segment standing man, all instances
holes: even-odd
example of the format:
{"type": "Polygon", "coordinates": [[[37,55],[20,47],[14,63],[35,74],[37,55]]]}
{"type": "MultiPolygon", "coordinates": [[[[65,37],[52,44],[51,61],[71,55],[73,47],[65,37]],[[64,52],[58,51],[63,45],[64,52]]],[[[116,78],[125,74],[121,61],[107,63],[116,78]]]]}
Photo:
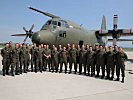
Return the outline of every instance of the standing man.
{"type": "Polygon", "coordinates": [[[74,62],[75,75],[77,72],[77,66],[76,59],[77,53],[77,49],[76,49],[74,44],[72,44],[72,47],[69,52],[70,58],[70,72],[68,73],[71,73],[72,69],[72,65],[74,62]]]}
{"type": "Polygon", "coordinates": [[[12,51],[11,56],[11,72],[12,76],[14,76],[14,72],[15,70],[15,74],[18,75],[20,74],[19,61],[19,57],[20,53],[19,44],[17,43],[16,42],[15,47],[12,51]]]}
{"type": "Polygon", "coordinates": [[[82,64],[84,67],[84,75],[86,75],[86,53],[85,46],[83,44],[82,47],[79,53],[79,60],[80,58],[79,63],[79,74],[82,74],[82,64]]]}
{"type": "Polygon", "coordinates": [[[93,50],[92,46],[89,46],[89,47],[86,54],[87,58],[87,65],[88,75],[90,75],[90,67],[91,69],[91,76],[95,75],[95,71],[94,64],[95,54],[93,50]]]}
{"type": "MultiPolygon", "coordinates": [[[[49,45],[47,45],[46,48],[46,50],[44,50],[44,55],[46,59],[45,58],[46,62],[46,66],[44,67],[48,67],[47,66],[48,63],[49,72],[51,72],[51,50],[49,49],[49,45]]],[[[45,68],[45,69],[46,69],[47,68],[45,68]]]]}
{"type": "Polygon", "coordinates": [[[113,80],[114,76],[114,67],[115,55],[113,51],[112,45],[111,47],[110,45],[109,50],[106,54],[106,69],[107,75],[106,79],[108,79],[113,80]],[[111,78],[110,75],[110,71],[111,73],[111,78]]]}
{"type": "Polygon", "coordinates": [[[105,76],[105,62],[106,54],[104,50],[102,45],[99,46],[99,50],[100,51],[96,52],[96,57],[95,55],[96,59],[96,69],[97,73],[96,77],[99,77],[100,69],[101,66],[102,74],[101,78],[102,80],[105,76]]]}
{"type": "Polygon", "coordinates": [[[67,53],[68,51],[67,58],[67,64],[69,64],[69,69],[70,67],[70,58],[69,51],[71,50],[71,46],[68,42],[67,47],[67,53]]]}
{"type": "Polygon", "coordinates": [[[121,47],[120,48],[119,46],[118,51],[116,54],[116,63],[117,61],[116,66],[116,74],[117,78],[116,81],[119,81],[120,80],[119,75],[120,77],[120,71],[121,69],[122,77],[122,81],[120,82],[124,83],[125,71],[125,62],[128,58],[126,53],[123,51],[121,47]]]}
{"type": "Polygon", "coordinates": [[[20,69],[20,73],[22,73],[24,69],[24,74],[25,73],[27,73],[27,55],[28,49],[27,51],[25,43],[23,43],[22,48],[20,51],[21,60],[20,69]],[[22,69],[22,67],[23,67],[23,68],[22,69]]]}
{"type": "MultiPolygon", "coordinates": [[[[96,57],[98,53],[97,53],[99,50],[99,46],[97,45],[96,44],[94,50],[93,50],[95,55],[94,60],[94,70],[96,70],[96,62],[97,58],[96,57]]],[[[95,73],[94,72],[94,74],[95,74],[95,73]]]]}
{"type": "Polygon", "coordinates": [[[54,69],[57,74],[58,70],[58,60],[59,52],[57,51],[57,47],[54,47],[53,49],[52,56],[53,54],[52,61],[52,72],[54,72],[54,69]]]}
{"type": "Polygon", "coordinates": [[[62,50],[62,45],[59,45],[58,52],[59,52],[58,59],[58,67],[60,65],[61,59],[60,54],[62,50]]]}
{"type": "Polygon", "coordinates": [[[79,53],[81,49],[80,50],[80,45],[77,45],[77,54],[76,58],[77,66],[79,66],[79,59],[80,61],[79,57],[79,53]]]}
{"type": "Polygon", "coordinates": [[[60,74],[62,71],[63,63],[65,66],[65,73],[67,73],[67,58],[68,52],[66,51],[66,47],[63,47],[63,49],[60,53],[61,60],[60,67],[60,74]]]}
{"type": "Polygon", "coordinates": [[[26,53],[27,57],[27,67],[26,71],[28,72],[29,71],[30,59],[30,51],[29,44],[26,44],[27,53],[26,51],[27,55],[26,53]]]}
{"type": "Polygon", "coordinates": [[[31,59],[31,72],[33,72],[35,67],[35,55],[36,47],[36,43],[33,43],[33,47],[30,49],[31,59]]]}
{"type": "Polygon", "coordinates": [[[3,67],[2,72],[3,70],[3,76],[4,76],[6,75],[4,74],[9,75],[9,73],[10,61],[11,55],[10,57],[11,53],[9,46],[9,43],[6,43],[5,49],[4,47],[1,51],[1,54],[3,58],[2,63],[3,67]]]}
{"type": "Polygon", "coordinates": [[[42,72],[42,68],[43,60],[42,62],[43,56],[43,52],[44,52],[40,44],[37,49],[35,51],[35,59],[36,57],[35,62],[36,66],[35,64],[36,68],[35,66],[35,72],[38,72],[38,68],[40,72],[42,72]]]}

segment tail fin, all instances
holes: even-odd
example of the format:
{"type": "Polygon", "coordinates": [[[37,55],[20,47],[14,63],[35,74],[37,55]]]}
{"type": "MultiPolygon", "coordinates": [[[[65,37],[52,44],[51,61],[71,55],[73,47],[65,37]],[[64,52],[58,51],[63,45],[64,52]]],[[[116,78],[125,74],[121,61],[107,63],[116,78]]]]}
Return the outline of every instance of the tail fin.
{"type": "Polygon", "coordinates": [[[106,20],[105,16],[103,16],[102,21],[101,30],[106,30],[106,20]]]}

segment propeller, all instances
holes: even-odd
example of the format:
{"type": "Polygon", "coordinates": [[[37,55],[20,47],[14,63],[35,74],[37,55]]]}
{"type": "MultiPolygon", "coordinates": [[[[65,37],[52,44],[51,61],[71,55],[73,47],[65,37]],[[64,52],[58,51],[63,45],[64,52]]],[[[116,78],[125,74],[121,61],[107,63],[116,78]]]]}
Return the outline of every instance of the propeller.
{"type": "Polygon", "coordinates": [[[10,36],[26,36],[23,42],[25,43],[28,37],[31,38],[31,36],[32,36],[34,32],[32,31],[34,27],[34,24],[33,24],[30,29],[31,30],[27,30],[24,26],[23,29],[26,33],[27,34],[15,34],[10,36]]]}
{"type": "Polygon", "coordinates": [[[116,45],[117,44],[118,34],[117,30],[118,20],[118,15],[114,15],[113,30],[112,36],[113,38],[113,45],[116,45]]]}

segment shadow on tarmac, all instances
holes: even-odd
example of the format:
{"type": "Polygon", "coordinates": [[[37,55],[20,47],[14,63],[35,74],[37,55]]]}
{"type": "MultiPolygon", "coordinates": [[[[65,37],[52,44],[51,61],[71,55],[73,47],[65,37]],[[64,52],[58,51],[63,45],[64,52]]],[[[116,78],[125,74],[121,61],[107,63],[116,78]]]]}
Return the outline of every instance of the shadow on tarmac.
{"type": "Polygon", "coordinates": [[[133,59],[128,59],[127,61],[131,62],[132,63],[133,63],[133,59]]]}

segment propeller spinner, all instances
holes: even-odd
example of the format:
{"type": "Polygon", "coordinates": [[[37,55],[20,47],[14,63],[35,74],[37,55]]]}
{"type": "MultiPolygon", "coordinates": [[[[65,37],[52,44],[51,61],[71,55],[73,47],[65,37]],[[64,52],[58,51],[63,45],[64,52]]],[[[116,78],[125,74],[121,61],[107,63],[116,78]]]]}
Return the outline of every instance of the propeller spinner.
{"type": "Polygon", "coordinates": [[[16,34],[10,36],[26,36],[23,42],[25,43],[28,37],[31,38],[34,32],[32,31],[34,27],[34,24],[33,24],[30,29],[31,30],[27,30],[24,26],[23,29],[26,33],[27,34],[16,34]]]}

